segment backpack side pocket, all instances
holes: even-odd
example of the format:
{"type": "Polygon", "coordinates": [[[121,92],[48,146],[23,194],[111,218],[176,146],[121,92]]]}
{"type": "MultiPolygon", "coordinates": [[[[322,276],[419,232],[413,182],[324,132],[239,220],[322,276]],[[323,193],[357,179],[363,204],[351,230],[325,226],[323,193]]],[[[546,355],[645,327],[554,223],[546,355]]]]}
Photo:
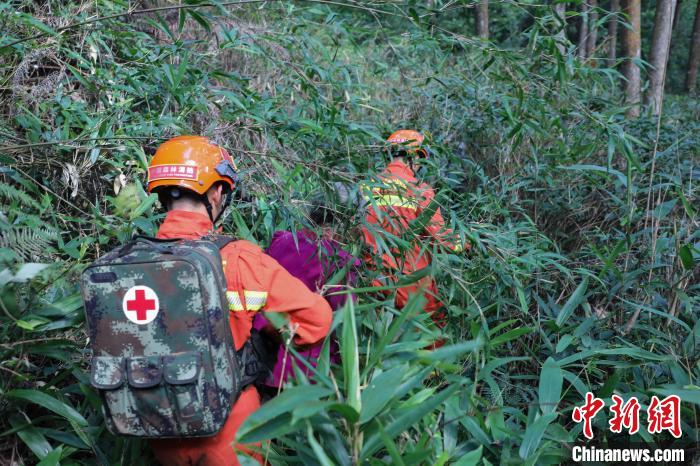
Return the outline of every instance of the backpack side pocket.
{"type": "Polygon", "coordinates": [[[173,414],[173,408],[163,382],[162,356],[133,356],[128,358],[126,362],[127,378],[130,392],[134,399],[137,412],[144,429],[149,437],[173,437],[179,434],[178,427],[173,414]]]}
{"type": "Polygon", "coordinates": [[[91,362],[91,385],[97,389],[103,400],[103,413],[109,430],[115,434],[144,435],[145,431],[141,424],[138,412],[126,381],[125,359],[121,357],[101,356],[94,356],[91,362]]]}
{"type": "Polygon", "coordinates": [[[164,378],[170,398],[173,402],[173,407],[175,411],[179,429],[183,434],[196,435],[202,435],[214,429],[211,420],[206,418],[205,413],[209,411],[205,407],[205,401],[202,395],[202,384],[200,380],[202,365],[200,353],[190,352],[163,356],[164,378]]]}

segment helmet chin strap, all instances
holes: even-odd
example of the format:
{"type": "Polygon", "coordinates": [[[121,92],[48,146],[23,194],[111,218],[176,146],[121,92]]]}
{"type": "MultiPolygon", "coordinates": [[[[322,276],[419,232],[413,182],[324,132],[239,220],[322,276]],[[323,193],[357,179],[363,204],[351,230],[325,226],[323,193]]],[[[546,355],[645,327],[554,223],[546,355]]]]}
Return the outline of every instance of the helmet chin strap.
{"type": "Polygon", "coordinates": [[[213,207],[206,195],[203,196],[203,201],[209,217],[214,227],[230,204],[232,196],[230,192],[224,195],[224,200],[219,211],[218,215],[214,219],[213,212],[213,207]]]}
{"type": "MultiPolygon", "coordinates": [[[[209,200],[207,196],[205,196],[207,195],[203,196],[203,201],[209,217],[213,226],[216,222],[213,216],[213,207],[209,200]]],[[[217,217],[216,221],[217,219],[218,221],[218,215],[217,217]]]]}

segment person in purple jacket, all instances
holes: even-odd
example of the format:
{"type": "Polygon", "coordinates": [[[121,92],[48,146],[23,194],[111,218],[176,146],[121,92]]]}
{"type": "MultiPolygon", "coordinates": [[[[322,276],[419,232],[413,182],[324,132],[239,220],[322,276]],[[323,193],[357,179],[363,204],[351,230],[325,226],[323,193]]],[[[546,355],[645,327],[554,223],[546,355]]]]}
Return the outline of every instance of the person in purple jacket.
{"type": "MultiPolygon", "coordinates": [[[[322,201],[316,199],[310,213],[310,220],[321,228],[321,236],[307,229],[300,230],[295,233],[287,231],[276,231],[266,252],[275,259],[292,275],[301,280],[310,290],[324,295],[334,312],[342,307],[350,294],[331,294],[335,291],[343,291],[355,284],[357,277],[356,269],[362,262],[343,249],[335,232],[337,211],[322,201]],[[340,284],[328,286],[327,281],[344,267],[348,268],[340,284]]],[[[266,386],[279,390],[295,372],[295,366],[308,376],[312,375],[311,370],[287,349],[282,341],[277,348],[277,359],[271,375],[265,382],[266,386]]],[[[298,354],[315,368],[321,353],[323,341],[309,347],[297,350],[298,354]]],[[[257,314],[252,327],[264,333],[277,332],[262,314],[257,314]]],[[[337,205],[345,204],[354,199],[344,185],[337,183],[334,187],[335,195],[339,201],[337,205]]],[[[331,362],[335,363],[339,361],[337,343],[333,340],[330,347],[331,362]]]]}

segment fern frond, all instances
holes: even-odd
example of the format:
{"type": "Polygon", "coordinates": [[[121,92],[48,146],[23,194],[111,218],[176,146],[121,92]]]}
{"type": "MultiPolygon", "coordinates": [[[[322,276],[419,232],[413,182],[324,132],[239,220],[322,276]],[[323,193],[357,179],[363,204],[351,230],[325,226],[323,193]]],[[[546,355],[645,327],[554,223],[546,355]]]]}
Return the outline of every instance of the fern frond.
{"type": "Polygon", "coordinates": [[[16,253],[24,260],[35,260],[40,257],[46,257],[48,250],[58,239],[58,232],[48,228],[12,228],[7,230],[0,232],[0,247],[10,249],[16,253]]]}
{"type": "Polygon", "coordinates": [[[17,202],[25,206],[40,210],[41,208],[40,204],[25,192],[9,184],[0,181],[0,198],[10,202],[17,202]]]}

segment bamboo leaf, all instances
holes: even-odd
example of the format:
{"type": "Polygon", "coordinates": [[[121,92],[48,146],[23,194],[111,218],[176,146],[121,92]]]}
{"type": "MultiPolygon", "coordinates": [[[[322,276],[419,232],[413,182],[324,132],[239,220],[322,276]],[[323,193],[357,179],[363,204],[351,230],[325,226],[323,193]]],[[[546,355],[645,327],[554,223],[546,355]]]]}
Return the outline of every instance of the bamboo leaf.
{"type": "Polygon", "coordinates": [[[553,413],[555,411],[561,396],[561,392],[563,383],[563,376],[561,368],[557,362],[551,356],[545,361],[540,374],[539,389],[538,391],[540,408],[543,414],[553,413]]]}
{"type": "Polygon", "coordinates": [[[455,466],[474,466],[478,465],[482,457],[483,451],[483,445],[479,445],[479,447],[475,449],[464,455],[452,464],[455,466]]]}
{"type": "Polygon", "coordinates": [[[360,422],[365,423],[373,419],[387,404],[393,397],[399,385],[397,382],[400,382],[409,371],[409,367],[405,364],[401,364],[385,372],[382,372],[372,378],[369,384],[362,392],[362,396],[361,400],[362,410],[360,416],[360,422]]]}
{"type": "Polygon", "coordinates": [[[153,206],[158,199],[158,198],[155,194],[151,194],[142,201],[138,206],[131,214],[130,219],[133,220],[141,216],[153,206]]]}
{"type": "Polygon", "coordinates": [[[41,391],[32,389],[15,389],[6,393],[7,397],[22,399],[43,407],[67,419],[75,422],[81,426],[86,426],[89,424],[82,415],[67,403],[59,400],[41,391]]]}
{"type": "Polygon", "coordinates": [[[566,166],[562,166],[558,167],[566,170],[589,171],[610,174],[614,175],[618,180],[622,186],[627,187],[627,179],[626,175],[621,172],[617,170],[596,165],[588,164],[576,164],[574,165],[566,166]]]}
{"type": "Polygon", "coordinates": [[[37,466],[60,466],[60,461],[62,454],[63,450],[62,446],[58,446],[60,447],[55,448],[38,463],[37,466]]]}
{"type": "Polygon", "coordinates": [[[561,337],[561,338],[557,344],[556,349],[556,353],[560,353],[566,350],[572,342],[573,342],[574,338],[571,334],[566,334],[561,337]]]}
{"type": "Polygon", "coordinates": [[[483,347],[483,341],[480,337],[476,339],[446,346],[433,350],[421,352],[421,358],[427,361],[446,361],[463,354],[476,351],[482,347],[483,347]]]}
{"type": "Polygon", "coordinates": [[[20,268],[14,275],[10,281],[18,283],[22,283],[28,281],[32,279],[49,266],[48,264],[30,263],[24,263],[20,268]]]}
{"type": "MultiPolygon", "coordinates": [[[[417,422],[426,415],[431,412],[443,403],[448,398],[462,387],[458,384],[453,384],[442,391],[431,397],[423,403],[408,410],[404,413],[395,417],[386,427],[384,431],[389,438],[393,438],[406,430],[417,422]]],[[[363,459],[374,453],[382,444],[381,434],[377,433],[368,437],[361,451],[361,456],[363,459]]]]}
{"type": "Polygon", "coordinates": [[[17,430],[17,435],[39,459],[43,459],[52,451],[52,447],[45,437],[37,428],[30,424],[19,415],[11,415],[9,420],[11,425],[17,430]]]}
{"type": "Polygon", "coordinates": [[[531,457],[534,453],[539,445],[546,430],[550,423],[558,417],[558,413],[551,413],[539,417],[530,425],[526,429],[519,451],[519,455],[521,459],[525,460],[531,457]]]}
{"type": "Polygon", "coordinates": [[[563,307],[562,307],[556,320],[556,324],[558,327],[562,327],[570,317],[574,311],[581,303],[584,299],[588,284],[588,279],[584,278],[569,298],[563,307]]]}
{"type": "Polygon", "coordinates": [[[502,334],[497,336],[490,340],[489,345],[492,349],[500,345],[519,338],[524,335],[531,333],[534,329],[531,327],[520,327],[508,331],[502,334]]]}
{"type": "Polygon", "coordinates": [[[333,392],[329,389],[319,386],[304,386],[286,388],[280,395],[272,399],[250,415],[241,426],[237,433],[237,439],[243,443],[250,443],[266,439],[289,432],[298,430],[298,426],[292,424],[292,417],[291,412],[297,407],[309,402],[316,402],[333,392]]]}
{"type": "Polygon", "coordinates": [[[332,466],[334,463],[328,456],[319,442],[315,438],[311,423],[307,423],[307,438],[315,454],[317,459],[321,465],[326,466],[332,466]]]}
{"type": "Polygon", "coordinates": [[[679,250],[679,256],[684,269],[688,270],[692,270],[694,266],[694,259],[689,245],[685,244],[679,250]]]}
{"type": "Polygon", "coordinates": [[[347,399],[347,404],[361,414],[360,376],[359,367],[358,340],[354,308],[354,303],[352,299],[348,299],[343,309],[342,338],[340,343],[345,385],[345,392],[347,399]]]}

